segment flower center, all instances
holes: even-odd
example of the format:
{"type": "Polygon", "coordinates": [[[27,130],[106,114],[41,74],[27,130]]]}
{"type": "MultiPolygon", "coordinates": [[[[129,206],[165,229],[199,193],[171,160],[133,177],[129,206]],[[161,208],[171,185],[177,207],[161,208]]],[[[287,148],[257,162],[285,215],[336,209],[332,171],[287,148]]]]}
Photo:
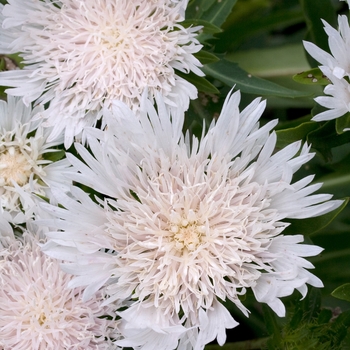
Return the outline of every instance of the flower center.
{"type": "Polygon", "coordinates": [[[42,325],[44,324],[46,319],[46,315],[43,313],[41,313],[39,319],[39,324],[42,325]]]}
{"type": "Polygon", "coordinates": [[[0,154],[0,185],[7,185],[11,186],[13,181],[14,181],[21,186],[27,183],[32,171],[32,167],[28,159],[19,151],[18,147],[10,147],[0,154]]]}
{"type": "Polygon", "coordinates": [[[173,234],[173,239],[175,243],[175,248],[181,252],[185,247],[190,251],[194,251],[202,242],[201,236],[205,233],[205,228],[203,225],[199,225],[194,221],[191,222],[186,219],[182,219],[180,223],[172,224],[170,229],[173,234]]]}
{"type": "Polygon", "coordinates": [[[114,28],[113,29],[109,29],[104,32],[102,32],[101,37],[101,43],[109,50],[116,48],[122,44],[124,43],[124,39],[118,29],[114,28]]]}

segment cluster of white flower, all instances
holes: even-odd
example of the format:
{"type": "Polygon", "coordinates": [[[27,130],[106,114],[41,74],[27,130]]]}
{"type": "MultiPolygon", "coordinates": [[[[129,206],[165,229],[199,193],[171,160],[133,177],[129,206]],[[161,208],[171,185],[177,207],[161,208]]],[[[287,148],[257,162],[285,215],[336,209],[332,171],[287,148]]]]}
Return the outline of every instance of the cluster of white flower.
{"type": "MultiPolygon", "coordinates": [[[[350,30],[348,18],[344,15],[339,15],[338,20],[338,30],[329,25],[326,21],[323,20],[325,33],[328,35],[328,41],[331,54],[323,50],[311,42],[304,41],[304,46],[308,53],[315,59],[322,64],[319,68],[322,72],[329,80],[330,84],[325,87],[324,92],[327,96],[320,96],[314,99],[316,102],[329,109],[314,116],[313,120],[318,121],[322,121],[335,119],[344,115],[350,111],[350,30]]],[[[345,131],[350,129],[345,129],[345,131]]]]}
{"type": "Polygon", "coordinates": [[[248,311],[238,298],[251,288],[257,300],[266,303],[281,317],[286,313],[280,297],[291,294],[296,288],[305,296],[307,290],[306,283],[318,287],[323,283],[304,268],[313,268],[303,257],[317,255],[322,249],[316,246],[302,245],[303,236],[284,236],[280,234],[287,225],[282,219],[312,217],[328,212],[339,205],[340,201],[329,201],[330,195],[311,195],[320,185],[309,185],[314,177],[310,176],[295,183],[291,182],[293,173],[313,157],[308,146],[297,142],[274,154],[276,135],[270,132],[277,122],[271,122],[260,128],[258,122],[266,104],[258,99],[254,101],[240,113],[238,107],[241,95],[237,92],[227,99],[217,123],[213,122],[205,136],[200,140],[182,134],[184,113],[168,114],[162,97],[157,98],[158,114],[150,101],[145,101],[138,116],[120,102],[115,102],[111,111],[106,111],[107,130],[88,129],[87,138],[93,155],[80,144],[75,145],[82,161],[68,153],[68,158],[76,172],[71,173],[72,180],[92,188],[108,197],[96,203],[82,190],[74,186],[71,191],[76,201],[63,193],[54,193],[64,209],[46,203],[42,207],[57,217],[44,222],[50,227],[55,227],[57,231],[48,233],[49,241],[42,249],[52,257],[66,260],[63,270],[78,276],[71,283],[75,286],[85,285],[84,299],[88,300],[101,286],[107,285],[108,302],[122,299],[130,302],[128,309],[120,312],[122,340],[118,341],[118,345],[147,349],[154,348],[154,343],[161,344],[162,349],[175,349],[179,342],[179,349],[203,349],[205,345],[216,338],[221,345],[225,340],[225,329],[234,327],[238,324],[219,301],[229,299],[247,316],[248,311]]]}
{"type": "Polygon", "coordinates": [[[53,162],[48,158],[50,154],[56,153],[60,150],[53,148],[63,143],[63,137],[58,138],[48,143],[48,138],[50,131],[49,127],[44,129],[40,120],[34,120],[34,116],[44,109],[39,106],[32,110],[31,106],[25,106],[20,98],[8,96],[8,102],[0,101],[0,202],[3,209],[12,215],[13,221],[17,223],[24,222],[31,208],[26,205],[23,195],[20,194],[33,192],[39,195],[49,197],[50,187],[54,186],[58,186],[61,190],[68,191],[71,182],[67,179],[60,177],[61,172],[69,169],[70,164],[66,158],[55,162],[53,162]]]}
{"type": "MultiPolygon", "coordinates": [[[[30,230],[24,232],[21,239],[9,239],[8,235],[2,239],[4,248],[0,250],[0,308],[1,312],[0,325],[0,345],[1,349],[21,350],[26,349],[45,349],[49,350],[66,349],[88,350],[99,349],[111,350],[118,348],[111,343],[110,337],[116,333],[118,325],[115,319],[114,307],[110,305],[102,306],[104,299],[102,291],[96,293],[89,301],[85,302],[81,299],[82,289],[78,288],[71,289],[66,287],[73,277],[61,271],[59,260],[52,259],[41,252],[39,244],[41,231],[32,224],[30,230]]],[[[0,226],[0,234],[4,233],[0,226]]]]}
{"type": "MultiPolygon", "coordinates": [[[[217,122],[213,121],[200,139],[183,132],[185,112],[197,92],[195,87],[177,74],[175,70],[200,74],[200,63],[193,54],[202,48],[195,37],[199,27],[182,27],[187,0],[60,0],[10,0],[6,6],[0,5],[1,53],[21,53],[24,69],[0,72],[0,85],[9,86],[7,102],[0,102],[0,349],[118,349],[124,347],[146,350],[201,350],[215,338],[221,346],[226,340],[226,330],[239,325],[223,304],[229,299],[246,317],[249,312],[240,299],[251,289],[257,301],[266,304],[280,316],[285,316],[285,307],[280,298],[292,294],[295,289],[305,297],[308,285],[322,288],[322,281],[308,271],[314,266],[304,258],[319,254],[323,248],[304,244],[302,235],[282,235],[288,224],[285,219],[302,219],[323,215],[342,204],[327,194],[313,194],[322,184],[311,184],[313,175],[293,182],[293,174],[313,157],[309,146],[296,142],[276,152],[276,135],[272,130],[278,121],[271,121],[261,127],[259,121],[266,103],[256,98],[243,111],[239,110],[240,92],[229,93],[217,122]],[[76,139],[75,150],[63,154],[76,139]]],[[[344,62],[331,58],[311,44],[305,44],[310,52],[316,52],[328,65],[327,69],[340,81],[349,74],[344,62]]],[[[341,18],[343,32],[350,29],[341,18]]]]}
{"type": "Polygon", "coordinates": [[[94,125],[101,116],[101,107],[116,99],[124,102],[134,110],[139,108],[141,97],[146,88],[151,99],[155,93],[160,90],[168,106],[188,108],[189,98],[194,99],[197,94],[195,87],[176,74],[175,69],[184,72],[192,71],[201,76],[200,63],[193,55],[202,47],[195,38],[198,27],[185,29],[180,23],[183,19],[183,9],[188,0],[118,0],[113,2],[109,0],[64,0],[59,2],[48,0],[41,1],[31,0],[26,1],[16,0],[5,6],[0,5],[2,30],[0,49],[3,53],[21,53],[25,67],[21,70],[14,70],[0,73],[0,85],[14,87],[6,92],[11,95],[22,96],[26,104],[35,101],[37,105],[50,102],[50,106],[40,116],[46,120],[46,124],[53,127],[49,141],[65,130],[65,147],[71,146],[75,136],[79,135],[86,126],[94,125]]]}

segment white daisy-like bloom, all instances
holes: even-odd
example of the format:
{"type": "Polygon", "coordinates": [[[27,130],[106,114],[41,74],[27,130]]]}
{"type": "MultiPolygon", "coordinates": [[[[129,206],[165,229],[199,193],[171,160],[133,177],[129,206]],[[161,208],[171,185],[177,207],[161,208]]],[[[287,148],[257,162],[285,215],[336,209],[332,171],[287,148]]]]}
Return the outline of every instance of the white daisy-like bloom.
{"type": "Polygon", "coordinates": [[[49,242],[42,249],[51,256],[65,261],[64,270],[75,275],[72,286],[87,286],[83,298],[88,298],[106,283],[110,302],[117,300],[131,300],[128,308],[118,313],[121,317],[121,332],[125,338],[116,344],[144,350],[157,348],[168,349],[203,349],[205,345],[216,338],[221,346],[226,340],[225,330],[238,324],[220,301],[230,300],[248,317],[248,311],[239,299],[248,289],[252,289],[258,301],[266,303],[281,317],[286,313],[280,298],[289,295],[297,288],[304,298],[307,291],[306,284],[322,288],[322,282],[307,270],[314,266],[303,258],[320,254],[321,247],[301,244],[303,235],[285,236],[281,234],[288,224],[282,220],[289,218],[310,218],[329,212],[340,205],[342,201],[329,201],[331,194],[313,194],[322,184],[310,184],[314,176],[308,176],[296,182],[292,181],[293,173],[313,157],[309,146],[296,142],[275,153],[276,134],[270,131],[278,121],[272,121],[259,128],[259,119],[266,104],[257,99],[239,113],[240,92],[236,92],[227,98],[218,121],[211,124],[208,131],[201,139],[182,134],[184,116],[182,111],[170,115],[162,98],[157,97],[157,113],[150,101],[143,101],[144,112],[137,116],[123,104],[115,103],[112,112],[105,111],[109,122],[106,132],[90,128],[88,136],[92,154],[79,143],[76,148],[84,163],[72,155],[67,156],[76,171],[71,178],[106,196],[104,200],[98,199],[94,202],[89,195],[75,186],[71,191],[75,199],[57,191],[55,195],[62,208],[44,204],[44,208],[58,218],[41,222],[55,229],[48,233],[49,242]]]}
{"type": "Polygon", "coordinates": [[[12,218],[9,214],[0,207],[0,251],[9,245],[9,242],[13,242],[15,238],[12,226],[11,227],[12,218]]]}
{"type": "Polygon", "coordinates": [[[340,15],[338,18],[338,24],[339,28],[338,30],[329,25],[326,21],[322,20],[324,25],[324,29],[328,37],[328,42],[331,54],[321,49],[311,42],[304,41],[304,46],[306,50],[310,55],[324,66],[329,67],[333,75],[339,79],[345,76],[350,76],[350,31],[348,19],[346,15],[340,15]]]}
{"type": "Polygon", "coordinates": [[[321,64],[320,68],[324,75],[329,79],[331,83],[325,87],[324,92],[327,96],[322,96],[315,98],[316,102],[330,110],[314,115],[313,120],[318,121],[322,121],[334,119],[342,116],[346,113],[350,111],[350,86],[349,82],[350,74],[350,28],[347,16],[342,15],[338,17],[339,30],[337,30],[324,21],[324,29],[328,36],[328,41],[331,54],[321,49],[311,42],[304,42],[304,47],[309,54],[321,64]]]}
{"type": "Polygon", "coordinates": [[[67,349],[84,350],[115,349],[108,336],[117,334],[115,330],[116,325],[114,309],[111,305],[100,306],[104,299],[101,293],[96,294],[88,302],[83,302],[81,297],[82,289],[66,288],[72,277],[61,270],[58,260],[53,259],[42,253],[38,244],[39,240],[30,232],[24,232],[24,238],[7,241],[8,246],[0,250],[0,348],[4,350],[43,349],[48,350],[67,349]]]}
{"type": "Polygon", "coordinates": [[[25,106],[22,100],[17,97],[8,96],[8,102],[0,101],[0,203],[2,208],[12,214],[14,218],[27,209],[21,198],[21,191],[25,193],[35,193],[43,196],[50,197],[50,188],[56,186],[63,190],[68,191],[71,181],[62,176],[62,171],[67,171],[70,166],[69,162],[65,159],[55,162],[45,159],[47,154],[58,151],[54,147],[63,143],[63,136],[51,142],[46,142],[50,132],[48,128],[43,128],[40,121],[33,121],[33,116],[40,112],[44,109],[39,106],[33,109],[29,106],[25,106]]]}
{"type": "Polygon", "coordinates": [[[325,66],[319,67],[332,83],[325,87],[324,92],[327,96],[319,96],[315,98],[315,101],[322,106],[329,110],[319,113],[313,117],[313,120],[318,121],[323,121],[335,119],[340,117],[349,112],[350,112],[350,85],[348,81],[343,78],[339,79],[332,74],[330,68],[325,66]]]}
{"type": "Polygon", "coordinates": [[[199,68],[201,64],[194,56],[202,47],[195,38],[196,34],[200,27],[184,28],[181,24],[184,18],[184,9],[187,5],[188,0],[98,0],[63,0],[59,1],[13,0],[3,7],[0,22],[2,22],[0,51],[15,53],[20,52],[26,67],[21,70],[0,72],[0,85],[14,87],[5,91],[9,94],[22,97],[27,104],[34,101],[38,104],[50,103],[50,107],[40,115],[46,119],[46,125],[53,127],[52,138],[65,130],[65,147],[71,145],[73,138],[81,133],[84,127],[94,125],[101,115],[101,107],[116,99],[124,102],[135,111],[139,108],[141,95],[147,87],[150,99],[157,92],[161,92],[168,106],[188,109],[189,101],[197,96],[197,89],[191,84],[177,74],[175,70],[187,73],[191,71],[199,75],[204,75],[199,68]]]}

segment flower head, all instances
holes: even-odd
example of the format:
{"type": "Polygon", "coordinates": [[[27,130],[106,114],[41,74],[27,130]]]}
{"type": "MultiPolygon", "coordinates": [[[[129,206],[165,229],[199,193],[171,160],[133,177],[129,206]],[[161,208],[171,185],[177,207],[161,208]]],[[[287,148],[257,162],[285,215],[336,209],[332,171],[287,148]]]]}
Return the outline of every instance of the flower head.
{"type": "Polygon", "coordinates": [[[331,54],[321,49],[314,44],[309,42],[304,42],[304,47],[310,55],[322,64],[320,68],[324,75],[330,80],[331,84],[327,85],[323,92],[328,96],[322,96],[315,99],[319,104],[329,109],[314,116],[313,120],[317,121],[330,120],[343,116],[345,113],[350,112],[350,86],[349,82],[350,72],[350,27],[346,16],[338,16],[339,31],[337,30],[324,21],[324,29],[328,36],[328,41],[331,54]]]}
{"type": "Polygon", "coordinates": [[[20,190],[29,193],[34,192],[45,196],[49,196],[50,186],[57,186],[68,189],[68,185],[70,181],[61,176],[61,172],[69,167],[67,160],[63,160],[53,163],[49,160],[45,158],[48,154],[57,151],[53,147],[63,142],[62,137],[47,143],[49,133],[49,129],[42,128],[40,121],[33,121],[33,116],[44,109],[37,107],[33,109],[24,105],[20,98],[9,96],[8,102],[0,101],[0,201],[2,208],[15,215],[26,209],[24,203],[21,199],[20,190]]]}
{"type": "Polygon", "coordinates": [[[25,102],[50,103],[50,107],[41,115],[46,119],[46,124],[53,127],[53,136],[65,129],[65,145],[70,146],[74,136],[78,135],[84,127],[93,125],[101,115],[102,106],[116,99],[124,102],[134,110],[138,110],[142,93],[146,88],[151,99],[157,91],[161,93],[169,106],[180,106],[186,110],[188,106],[189,98],[195,98],[197,93],[195,87],[177,75],[175,69],[184,72],[192,71],[201,75],[200,62],[192,55],[202,48],[194,37],[199,27],[186,29],[180,23],[183,19],[184,8],[187,4],[187,0],[139,0],[135,1],[123,0],[112,1],[104,0],[95,1],[89,0],[37,1],[31,0],[27,1],[15,0],[3,7],[1,20],[3,24],[2,34],[4,40],[0,47],[7,52],[21,52],[25,65],[24,69],[0,74],[0,85],[15,87],[6,91],[12,95],[23,96],[25,102]]]}
{"type": "Polygon", "coordinates": [[[321,49],[314,44],[309,42],[304,42],[304,46],[308,53],[323,65],[330,68],[333,75],[340,79],[346,76],[350,76],[350,30],[348,20],[345,15],[338,16],[339,31],[331,26],[325,21],[323,21],[325,31],[328,36],[328,42],[331,54],[321,49]]]}
{"type": "Polygon", "coordinates": [[[0,323],[0,347],[5,350],[38,349],[54,350],[59,349],[74,349],[78,350],[93,349],[112,349],[108,336],[114,332],[114,321],[109,321],[101,316],[109,316],[113,318],[113,309],[109,306],[100,307],[103,298],[101,294],[97,294],[90,300],[86,302],[81,301],[81,289],[68,289],[67,286],[72,277],[61,270],[58,261],[52,259],[41,252],[38,239],[27,231],[21,240],[13,240],[8,246],[0,251],[0,310],[1,314],[0,323]]]}
{"type": "Polygon", "coordinates": [[[310,195],[322,185],[310,185],[313,175],[292,183],[292,174],[313,157],[307,145],[303,146],[298,141],[275,153],[276,134],[269,132],[277,122],[273,121],[260,128],[258,122],[266,104],[257,99],[240,113],[238,107],[241,95],[237,92],[227,99],[217,123],[213,122],[201,140],[182,134],[183,113],[169,115],[161,96],[157,101],[157,113],[149,100],[143,106],[147,111],[136,117],[125,105],[115,103],[107,131],[89,130],[89,144],[94,157],[81,145],[75,145],[85,164],[71,155],[67,155],[77,173],[71,174],[73,179],[107,196],[105,200],[94,203],[89,196],[78,188],[73,188],[72,193],[76,200],[57,192],[57,199],[65,209],[45,205],[46,209],[60,218],[46,223],[64,232],[48,232],[50,242],[42,249],[51,256],[66,260],[65,270],[76,275],[76,283],[88,285],[85,298],[107,282],[110,301],[132,298],[133,302],[126,310],[120,312],[124,339],[118,344],[124,346],[145,346],[141,349],[152,349],[147,340],[152,339],[164,349],[174,349],[180,338],[181,349],[201,349],[216,337],[221,345],[225,342],[225,329],[238,325],[220,301],[230,299],[245,315],[249,314],[239,298],[251,287],[258,301],[267,303],[281,317],[286,311],[279,298],[291,294],[296,288],[305,296],[307,283],[320,288],[323,282],[306,270],[313,266],[302,257],[317,255],[322,248],[301,244],[303,236],[284,236],[280,234],[288,224],[281,220],[288,218],[303,218],[321,215],[340,205],[341,201],[328,201],[331,196],[323,194],[310,195]]]}
{"type": "MultiPolygon", "coordinates": [[[[318,121],[322,121],[335,119],[342,116],[348,112],[350,112],[350,84],[346,79],[342,78],[340,79],[332,74],[329,67],[321,67],[322,72],[327,76],[331,83],[325,87],[324,92],[327,96],[319,96],[315,98],[315,102],[328,109],[320,113],[319,113],[313,117],[313,120],[318,121]]],[[[344,129],[345,131],[349,129],[344,129]]]]}

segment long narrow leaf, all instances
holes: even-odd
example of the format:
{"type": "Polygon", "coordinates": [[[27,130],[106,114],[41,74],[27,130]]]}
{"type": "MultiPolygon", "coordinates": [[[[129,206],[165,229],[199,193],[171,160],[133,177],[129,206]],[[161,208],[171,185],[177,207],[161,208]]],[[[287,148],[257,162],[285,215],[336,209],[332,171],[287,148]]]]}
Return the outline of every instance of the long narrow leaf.
{"type": "Polygon", "coordinates": [[[309,96],[309,92],[293,90],[263,79],[251,76],[250,74],[242,69],[235,63],[225,60],[219,60],[221,61],[204,66],[203,71],[208,75],[223,82],[231,87],[235,86],[243,92],[265,96],[269,96],[288,97],[292,98],[309,96]]]}

